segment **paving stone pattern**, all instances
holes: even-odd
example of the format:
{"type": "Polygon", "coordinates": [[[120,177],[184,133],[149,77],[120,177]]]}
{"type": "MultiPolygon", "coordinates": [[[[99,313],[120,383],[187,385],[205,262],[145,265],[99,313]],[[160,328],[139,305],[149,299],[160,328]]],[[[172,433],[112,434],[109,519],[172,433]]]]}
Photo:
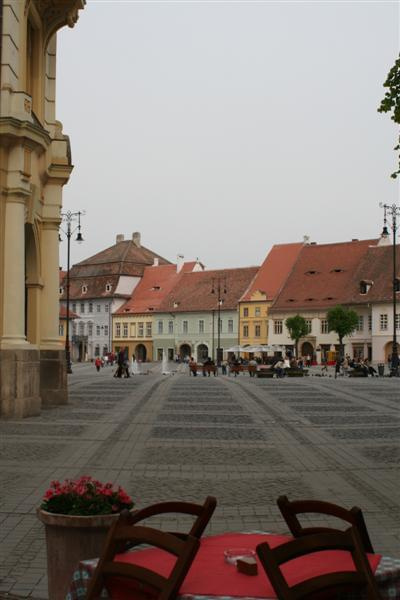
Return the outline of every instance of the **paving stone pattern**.
{"type": "MultiPolygon", "coordinates": [[[[262,380],[242,375],[238,377],[194,378],[184,374],[163,377],[155,367],[149,376],[137,376],[127,380],[115,380],[110,369],[104,368],[97,374],[92,365],[79,365],[70,378],[70,403],[66,406],[46,410],[40,417],[0,422],[0,598],[47,598],[46,563],[44,529],[34,513],[50,480],[89,474],[124,486],[140,507],[162,500],[175,499],[202,501],[208,493],[218,496],[218,507],[207,532],[214,533],[233,530],[263,530],[285,532],[286,528],[275,505],[276,497],[285,493],[291,498],[311,497],[330,500],[346,506],[362,506],[374,546],[380,552],[400,558],[398,469],[400,458],[399,414],[400,388],[398,380],[355,380],[314,377],[297,380],[262,380]]],[[[188,528],[189,518],[173,516],[153,519],[152,524],[177,529],[188,528]]],[[[329,520],[310,515],[307,520],[315,524],[329,524],[329,520]]]]}

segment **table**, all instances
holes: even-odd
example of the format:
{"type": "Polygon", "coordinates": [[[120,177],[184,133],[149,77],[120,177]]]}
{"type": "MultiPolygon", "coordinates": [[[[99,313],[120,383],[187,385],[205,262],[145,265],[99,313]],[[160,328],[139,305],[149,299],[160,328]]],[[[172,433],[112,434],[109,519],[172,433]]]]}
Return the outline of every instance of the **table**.
{"type": "MultiPolygon", "coordinates": [[[[264,571],[259,564],[258,577],[251,577],[238,573],[235,567],[224,562],[223,549],[238,547],[254,548],[263,541],[267,541],[275,546],[288,540],[289,536],[279,536],[259,532],[255,533],[233,533],[202,538],[199,551],[181,589],[180,600],[237,600],[237,598],[244,600],[268,600],[274,598],[274,594],[264,571]],[[213,572],[214,580],[210,581],[209,574],[213,572]]],[[[388,557],[371,556],[372,567],[376,568],[375,575],[383,600],[400,600],[400,559],[395,559],[388,557]]],[[[81,562],[74,574],[66,600],[83,600],[91,577],[96,567],[98,558],[81,562]]],[[[146,563],[146,553],[156,553],[161,551],[150,549],[124,553],[123,555],[118,555],[118,559],[125,562],[146,563]]],[[[160,563],[163,569],[168,570],[168,562],[164,559],[160,563]]],[[[134,596],[128,594],[119,596],[117,600],[122,600],[134,596]]],[[[110,597],[104,589],[101,598],[106,599],[110,597]]],[[[351,598],[347,593],[346,600],[356,600],[356,596],[351,598]]]]}

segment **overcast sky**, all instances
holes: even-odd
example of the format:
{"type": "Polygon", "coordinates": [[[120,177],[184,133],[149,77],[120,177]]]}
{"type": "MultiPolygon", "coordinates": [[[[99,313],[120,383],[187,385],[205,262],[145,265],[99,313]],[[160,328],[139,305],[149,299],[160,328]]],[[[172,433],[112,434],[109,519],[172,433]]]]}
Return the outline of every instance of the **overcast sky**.
{"type": "MultiPolygon", "coordinates": [[[[141,232],[142,244],[174,262],[178,253],[189,259],[198,257],[209,267],[230,267],[260,264],[272,244],[299,241],[307,234],[315,242],[330,242],[377,236],[382,229],[382,213],[378,202],[398,202],[399,184],[388,177],[395,168],[396,127],[389,117],[376,112],[384,90],[382,84],[399,51],[399,2],[312,2],[148,1],[89,0],[74,29],[65,28],[58,34],[57,115],[71,139],[74,168],[69,184],[64,188],[64,210],[86,209],[83,225],[84,244],[71,246],[73,264],[113,244],[117,233],[141,232]]],[[[65,267],[65,248],[60,256],[65,267]]]]}

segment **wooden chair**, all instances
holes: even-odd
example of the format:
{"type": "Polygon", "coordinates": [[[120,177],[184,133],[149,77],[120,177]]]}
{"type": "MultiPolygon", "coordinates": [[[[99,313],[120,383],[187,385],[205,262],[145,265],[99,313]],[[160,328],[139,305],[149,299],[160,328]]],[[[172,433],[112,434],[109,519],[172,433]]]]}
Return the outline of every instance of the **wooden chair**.
{"type": "Polygon", "coordinates": [[[349,510],[334,504],[327,502],[315,500],[309,500],[289,501],[286,495],[278,497],[277,504],[293,536],[297,538],[312,534],[336,531],[341,531],[336,528],[330,527],[303,527],[300,523],[297,517],[298,514],[315,513],[332,516],[347,522],[352,526],[356,528],[360,537],[365,552],[374,553],[374,551],[367,529],[361,509],[355,506],[349,510]]]}
{"type": "Polygon", "coordinates": [[[154,597],[158,600],[171,600],[175,598],[181,586],[198,550],[200,543],[199,539],[188,535],[186,540],[182,540],[171,534],[147,527],[126,525],[126,516],[122,515],[112,526],[109,531],[102,555],[90,582],[86,598],[90,600],[98,600],[108,578],[115,577],[130,580],[138,583],[145,597],[150,591],[154,593],[154,597]],[[134,541],[135,545],[146,544],[166,551],[176,556],[177,560],[168,578],[153,571],[148,568],[128,563],[118,562],[113,560],[121,545],[127,541],[134,541]]]}
{"type": "Polygon", "coordinates": [[[197,517],[188,533],[173,532],[169,532],[184,540],[189,536],[200,539],[210,520],[215,510],[217,503],[217,499],[212,496],[207,496],[204,503],[200,504],[178,501],[174,501],[158,503],[133,512],[127,511],[122,511],[127,524],[131,525],[135,525],[139,522],[157,515],[172,513],[178,513],[192,515],[197,517]]]}
{"type": "Polygon", "coordinates": [[[337,598],[338,592],[347,592],[351,591],[366,592],[368,600],[381,600],[377,585],[359,536],[356,529],[352,527],[344,532],[321,533],[307,536],[293,540],[271,549],[267,543],[263,543],[257,546],[256,551],[263,567],[274,589],[279,600],[300,600],[308,598],[337,598]],[[280,566],[296,558],[325,550],[344,550],[350,552],[355,567],[355,571],[338,571],[312,577],[290,587],[281,570],[280,566]]]}

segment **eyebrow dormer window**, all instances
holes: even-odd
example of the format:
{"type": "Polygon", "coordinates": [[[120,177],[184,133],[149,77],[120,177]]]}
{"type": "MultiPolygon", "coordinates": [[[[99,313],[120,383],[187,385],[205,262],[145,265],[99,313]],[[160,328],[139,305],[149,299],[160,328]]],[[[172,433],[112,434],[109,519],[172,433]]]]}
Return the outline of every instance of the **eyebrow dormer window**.
{"type": "Polygon", "coordinates": [[[112,288],[112,285],[108,283],[106,285],[106,292],[111,292],[112,288]]]}
{"type": "Polygon", "coordinates": [[[317,274],[317,271],[315,270],[310,270],[306,272],[306,275],[313,275],[317,274]]]}
{"type": "Polygon", "coordinates": [[[59,290],[59,294],[62,295],[64,291],[63,287],[60,287],[59,290]]]}
{"type": "Polygon", "coordinates": [[[82,294],[86,294],[88,290],[88,289],[86,285],[83,285],[82,288],[82,294]]]}
{"type": "Polygon", "coordinates": [[[394,283],[394,288],[395,292],[400,292],[400,278],[395,278],[394,283]]]}
{"type": "Polygon", "coordinates": [[[331,272],[336,273],[340,273],[344,272],[344,269],[339,268],[335,268],[334,270],[333,268],[331,272]]]}
{"type": "Polygon", "coordinates": [[[158,285],[154,285],[156,286],[153,286],[152,290],[155,291],[160,290],[160,286],[158,285]]]}
{"type": "Polygon", "coordinates": [[[363,295],[367,294],[372,285],[373,282],[371,281],[362,280],[360,283],[360,294],[364,294],[363,295]]]}

